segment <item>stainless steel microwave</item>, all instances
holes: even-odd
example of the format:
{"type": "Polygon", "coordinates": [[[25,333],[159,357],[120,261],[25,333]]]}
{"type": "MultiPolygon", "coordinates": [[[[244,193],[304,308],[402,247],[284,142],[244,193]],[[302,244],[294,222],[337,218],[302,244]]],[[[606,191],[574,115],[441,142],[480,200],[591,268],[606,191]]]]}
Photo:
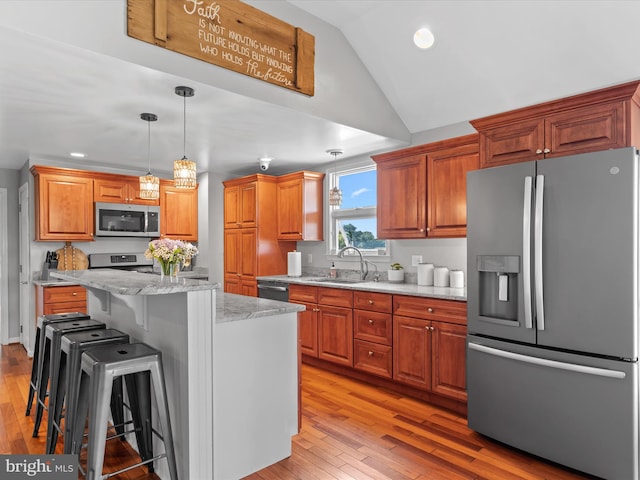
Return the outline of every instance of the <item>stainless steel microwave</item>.
{"type": "Polygon", "coordinates": [[[95,202],[95,214],[96,236],[127,237],[160,237],[160,206],[95,202]]]}

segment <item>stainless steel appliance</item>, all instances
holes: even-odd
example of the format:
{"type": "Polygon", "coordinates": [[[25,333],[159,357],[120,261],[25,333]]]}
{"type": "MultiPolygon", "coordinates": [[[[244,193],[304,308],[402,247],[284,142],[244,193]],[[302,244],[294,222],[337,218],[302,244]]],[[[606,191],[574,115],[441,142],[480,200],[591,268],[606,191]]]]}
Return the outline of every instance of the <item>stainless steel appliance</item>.
{"type": "Polygon", "coordinates": [[[96,236],[111,236],[160,237],[160,207],[157,206],[95,202],[95,214],[96,236]]]}
{"type": "Polygon", "coordinates": [[[570,467],[608,479],[638,479],[639,462],[638,329],[638,153],[634,147],[523,163],[469,172],[467,179],[468,330],[467,357],[468,423],[472,429],[510,445],[570,467]]]}
{"type": "Polygon", "coordinates": [[[275,280],[258,280],[257,289],[258,287],[258,297],[287,302],[288,300],[288,283],[275,280]]]}
{"type": "Polygon", "coordinates": [[[133,270],[145,273],[153,273],[153,260],[145,257],[144,253],[100,253],[96,254],[89,254],[89,269],[102,268],[114,268],[126,270],[133,270]]]}

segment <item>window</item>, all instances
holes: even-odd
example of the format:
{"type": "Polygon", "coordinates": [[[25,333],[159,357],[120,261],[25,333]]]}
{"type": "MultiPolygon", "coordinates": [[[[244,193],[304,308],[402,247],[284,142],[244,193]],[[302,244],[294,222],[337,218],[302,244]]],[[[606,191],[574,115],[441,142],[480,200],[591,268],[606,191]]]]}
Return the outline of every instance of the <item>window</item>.
{"type": "Polygon", "coordinates": [[[338,186],[342,192],[342,204],[338,206],[329,206],[330,218],[330,232],[329,253],[335,255],[342,248],[349,246],[357,247],[365,256],[388,256],[388,248],[386,240],[377,239],[377,228],[376,207],[377,203],[376,184],[376,165],[368,165],[364,167],[353,167],[329,173],[329,187],[338,186]]]}

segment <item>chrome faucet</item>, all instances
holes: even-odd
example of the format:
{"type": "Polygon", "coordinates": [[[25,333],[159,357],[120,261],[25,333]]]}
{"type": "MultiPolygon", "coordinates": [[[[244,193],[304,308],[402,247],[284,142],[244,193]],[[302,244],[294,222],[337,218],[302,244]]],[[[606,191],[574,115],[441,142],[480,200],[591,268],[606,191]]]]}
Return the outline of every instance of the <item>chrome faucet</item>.
{"type": "Polygon", "coordinates": [[[369,264],[373,266],[375,270],[373,277],[374,282],[379,282],[380,278],[380,274],[378,270],[378,268],[376,264],[367,260],[364,260],[365,264],[369,265],[369,264]]]}
{"type": "Polygon", "coordinates": [[[343,258],[345,250],[354,250],[359,255],[360,259],[360,279],[365,280],[368,273],[368,268],[361,252],[358,248],[351,246],[346,246],[341,249],[338,253],[338,257],[343,258]]]}

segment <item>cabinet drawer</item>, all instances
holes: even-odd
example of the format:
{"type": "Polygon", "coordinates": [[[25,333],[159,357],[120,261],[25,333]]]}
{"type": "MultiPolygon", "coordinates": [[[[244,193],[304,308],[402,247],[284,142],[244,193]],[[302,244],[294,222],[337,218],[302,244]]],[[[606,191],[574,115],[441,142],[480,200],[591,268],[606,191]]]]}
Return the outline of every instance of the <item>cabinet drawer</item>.
{"type": "Polygon", "coordinates": [[[392,314],[359,310],[354,310],[354,338],[358,339],[387,345],[391,345],[392,341],[392,314]]]}
{"type": "Polygon", "coordinates": [[[392,295],[381,293],[377,293],[362,291],[355,291],[353,300],[355,309],[368,310],[380,312],[391,313],[392,311],[392,295]]]}
{"type": "Polygon", "coordinates": [[[373,374],[387,378],[392,378],[392,347],[359,340],[354,340],[354,368],[373,374]]]}
{"type": "Polygon", "coordinates": [[[307,303],[318,303],[318,288],[314,286],[301,285],[295,284],[289,284],[289,300],[298,302],[307,303]]]}
{"type": "Polygon", "coordinates": [[[81,301],[79,302],[69,302],[49,304],[45,304],[43,308],[43,314],[46,315],[66,313],[73,312],[78,312],[87,313],[87,306],[85,301],[81,301]]]}
{"type": "Polygon", "coordinates": [[[350,290],[322,287],[318,287],[318,298],[317,303],[320,305],[327,305],[351,308],[353,307],[353,292],[350,290]]]}
{"type": "Polygon", "coordinates": [[[79,301],[86,302],[86,291],[83,287],[76,285],[69,286],[47,287],[44,290],[43,300],[44,304],[70,302],[77,302],[79,301]]]}
{"type": "Polygon", "coordinates": [[[431,320],[435,320],[463,325],[467,324],[466,315],[466,302],[417,297],[397,295],[394,295],[393,300],[394,305],[393,310],[394,315],[431,320]]]}

